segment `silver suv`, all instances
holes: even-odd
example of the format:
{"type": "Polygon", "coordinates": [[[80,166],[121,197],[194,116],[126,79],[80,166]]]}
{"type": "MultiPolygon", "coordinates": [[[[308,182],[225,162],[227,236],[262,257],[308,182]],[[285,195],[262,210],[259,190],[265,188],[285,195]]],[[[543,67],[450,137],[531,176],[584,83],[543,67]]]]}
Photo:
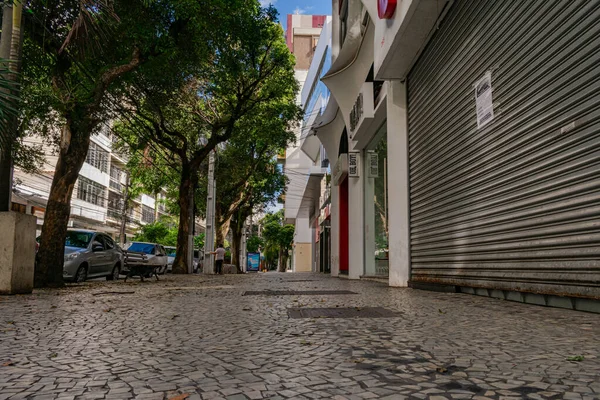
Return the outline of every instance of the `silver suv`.
{"type": "Polygon", "coordinates": [[[106,277],[107,280],[117,280],[123,265],[123,256],[122,251],[116,243],[108,236],[104,234],[91,231],[81,230],[68,230],[65,243],[65,248],[63,274],[63,279],[78,282],[82,282],[89,278],[106,277]]]}

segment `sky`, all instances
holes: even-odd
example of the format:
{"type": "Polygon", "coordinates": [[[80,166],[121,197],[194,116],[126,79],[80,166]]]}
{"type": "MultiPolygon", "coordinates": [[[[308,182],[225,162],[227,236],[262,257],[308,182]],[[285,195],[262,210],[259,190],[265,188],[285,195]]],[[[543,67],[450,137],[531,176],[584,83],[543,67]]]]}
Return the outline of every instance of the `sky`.
{"type": "Polygon", "coordinates": [[[265,6],[271,3],[279,12],[279,18],[285,31],[287,28],[287,14],[296,14],[294,13],[302,14],[325,15],[331,15],[331,9],[332,5],[330,0],[259,0],[261,5],[265,6]]]}

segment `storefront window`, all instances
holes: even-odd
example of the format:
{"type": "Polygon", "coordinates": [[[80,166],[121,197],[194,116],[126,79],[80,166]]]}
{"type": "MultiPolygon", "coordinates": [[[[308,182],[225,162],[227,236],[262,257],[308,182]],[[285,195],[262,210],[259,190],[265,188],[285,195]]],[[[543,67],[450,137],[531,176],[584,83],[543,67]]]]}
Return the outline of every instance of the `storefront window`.
{"type": "Polygon", "coordinates": [[[364,164],[365,171],[365,223],[367,228],[365,232],[365,276],[388,276],[389,270],[388,214],[387,161],[387,137],[384,123],[368,147],[365,154],[366,160],[364,164]]]}

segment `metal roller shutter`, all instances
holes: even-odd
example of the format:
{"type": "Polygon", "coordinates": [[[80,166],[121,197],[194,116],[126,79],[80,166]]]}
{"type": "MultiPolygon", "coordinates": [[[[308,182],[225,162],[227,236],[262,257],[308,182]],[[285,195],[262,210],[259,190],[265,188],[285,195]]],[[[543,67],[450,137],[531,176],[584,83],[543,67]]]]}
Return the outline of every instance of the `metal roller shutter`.
{"type": "Polygon", "coordinates": [[[496,1],[456,0],[408,76],[412,281],[600,298],[600,1],[565,0],[496,1]],[[477,130],[474,85],[491,70],[495,119],[477,130]]]}

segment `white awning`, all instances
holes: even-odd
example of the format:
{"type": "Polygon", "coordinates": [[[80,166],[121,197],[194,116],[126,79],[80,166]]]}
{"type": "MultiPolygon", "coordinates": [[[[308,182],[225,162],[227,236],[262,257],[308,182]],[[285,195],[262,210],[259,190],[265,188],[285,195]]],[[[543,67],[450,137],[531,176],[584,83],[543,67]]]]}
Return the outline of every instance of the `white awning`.
{"type": "Polygon", "coordinates": [[[301,150],[315,163],[319,157],[320,153],[320,149],[321,143],[318,137],[311,131],[311,133],[307,133],[308,137],[304,138],[303,142],[301,146],[301,150]]]}
{"type": "Polygon", "coordinates": [[[372,65],[374,58],[373,44],[374,40],[374,25],[370,20],[365,35],[361,35],[361,24],[357,24],[348,32],[340,53],[328,72],[321,80],[328,86],[340,109],[347,126],[349,126],[349,115],[354,105],[372,65]]]}

